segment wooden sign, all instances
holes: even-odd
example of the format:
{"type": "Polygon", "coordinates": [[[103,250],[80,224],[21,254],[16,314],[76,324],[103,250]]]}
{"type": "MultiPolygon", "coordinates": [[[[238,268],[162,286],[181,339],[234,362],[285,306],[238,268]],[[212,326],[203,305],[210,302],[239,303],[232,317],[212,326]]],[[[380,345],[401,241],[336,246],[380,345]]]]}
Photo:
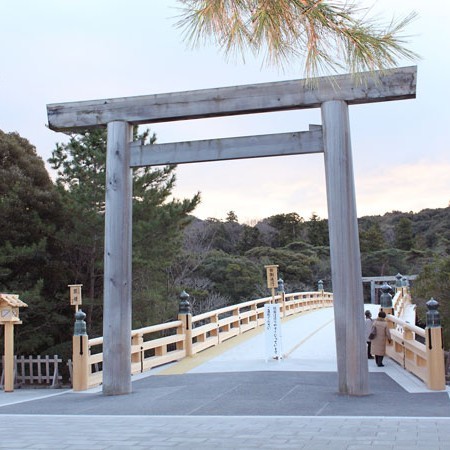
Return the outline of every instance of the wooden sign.
{"type": "Polygon", "coordinates": [[[278,265],[267,265],[263,267],[265,267],[267,272],[267,286],[269,289],[278,287],[278,265]]]}
{"type": "Polygon", "coordinates": [[[70,290],[70,304],[73,305],[77,306],[82,304],[81,287],[83,286],[80,284],[78,285],[68,285],[70,290]]]}
{"type": "Polygon", "coordinates": [[[19,307],[27,307],[28,305],[19,299],[19,295],[11,294],[0,293],[0,323],[10,322],[21,323],[19,316],[19,307]]]}
{"type": "Polygon", "coordinates": [[[265,304],[264,308],[265,328],[266,356],[266,361],[270,359],[282,359],[282,340],[281,329],[280,308],[280,304],[265,304]]]}

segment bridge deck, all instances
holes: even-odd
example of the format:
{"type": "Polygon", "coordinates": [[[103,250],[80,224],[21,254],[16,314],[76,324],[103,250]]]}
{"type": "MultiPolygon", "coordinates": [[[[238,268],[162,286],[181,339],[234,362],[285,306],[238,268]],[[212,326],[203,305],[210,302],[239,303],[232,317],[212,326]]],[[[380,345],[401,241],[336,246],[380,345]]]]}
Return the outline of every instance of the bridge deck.
{"type": "MultiPolygon", "coordinates": [[[[282,360],[266,360],[265,349],[265,338],[262,327],[257,332],[245,334],[226,343],[163,369],[160,374],[205,373],[215,373],[261,371],[337,372],[335,335],[334,324],[334,313],[333,308],[326,308],[285,320],[282,325],[282,345],[284,357],[282,360]]],[[[377,367],[373,359],[368,362],[369,372],[385,373],[409,393],[431,392],[421,380],[406,371],[393,361],[386,357],[384,361],[385,367],[377,367]]],[[[375,305],[365,305],[365,309],[371,309],[375,317],[379,307],[375,305]]]]}

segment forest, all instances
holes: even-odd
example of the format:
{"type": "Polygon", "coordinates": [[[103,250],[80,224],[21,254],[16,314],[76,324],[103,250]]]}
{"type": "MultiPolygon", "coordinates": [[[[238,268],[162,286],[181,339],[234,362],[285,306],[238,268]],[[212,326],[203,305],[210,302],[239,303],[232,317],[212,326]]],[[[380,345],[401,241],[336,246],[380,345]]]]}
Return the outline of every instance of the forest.
{"type": "MultiPolygon", "coordinates": [[[[0,133],[0,292],[18,294],[28,307],[21,310],[22,325],[16,327],[16,354],[57,354],[65,358],[70,357],[74,309],[69,305],[69,284],[83,284],[83,304],[89,337],[102,335],[103,254],[106,134],[104,130],[93,130],[72,136],[67,144],[57,144],[48,162],[56,175],[52,180],[32,143],[16,133],[0,133]]],[[[194,210],[201,200],[200,193],[188,199],[173,199],[171,195],[176,179],[176,166],[134,170],[133,202],[133,328],[172,320],[177,315],[180,291],[187,290],[194,313],[269,295],[266,285],[264,264],[277,264],[287,292],[316,290],[318,280],[323,280],[326,289],[332,292],[327,221],[313,212],[307,219],[293,212],[271,216],[251,224],[242,224],[232,210],[223,218],[197,219],[194,210]]],[[[403,275],[419,275],[412,285],[413,299],[419,306],[419,318],[424,319],[426,301],[433,297],[439,302],[446,348],[449,348],[450,262],[450,207],[424,210],[414,213],[394,210],[383,215],[358,218],[363,276],[403,275]]],[[[147,130],[140,135],[136,129],[135,138],[153,143],[157,138],[147,130]]],[[[369,292],[365,292],[365,301],[369,301],[369,292]]]]}

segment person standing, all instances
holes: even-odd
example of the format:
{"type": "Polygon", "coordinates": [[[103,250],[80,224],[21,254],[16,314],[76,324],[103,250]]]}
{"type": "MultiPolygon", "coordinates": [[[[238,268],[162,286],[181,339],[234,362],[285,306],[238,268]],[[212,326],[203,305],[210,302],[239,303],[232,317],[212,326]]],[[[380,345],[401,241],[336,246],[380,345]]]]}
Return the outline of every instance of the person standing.
{"type": "Polygon", "coordinates": [[[386,350],[386,340],[391,341],[391,336],[387,321],[386,320],[386,314],[384,311],[380,311],[377,319],[373,322],[373,327],[375,331],[375,336],[372,340],[372,351],[375,356],[375,361],[378,367],[383,367],[383,358],[385,354],[386,350]]]}
{"type": "Polygon", "coordinates": [[[371,341],[369,338],[369,336],[372,330],[373,322],[372,315],[370,311],[371,310],[366,310],[365,313],[365,331],[367,346],[367,353],[368,359],[373,359],[373,357],[371,351],[371,341]]]}

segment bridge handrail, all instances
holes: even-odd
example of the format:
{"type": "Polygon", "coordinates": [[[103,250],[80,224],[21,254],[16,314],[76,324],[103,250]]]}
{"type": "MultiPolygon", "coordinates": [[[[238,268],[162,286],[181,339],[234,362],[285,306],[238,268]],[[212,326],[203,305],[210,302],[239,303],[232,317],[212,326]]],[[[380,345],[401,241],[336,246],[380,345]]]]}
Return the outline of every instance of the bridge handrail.
{"type": "Polygon", "coordinates": [[[387,319],[390,329],[392,342],[386,344],[386,355],[395,361],[402,367],[416,376],[424,382],[430,390],[441,390],[445,389],[445,379],[444,356],[442,341],[442,328],[439,326],[422,328],[403,320],[396,316],[402,313],[409,303],[411,305],[411,297],[408,287],[397,288],[393,301],[393,308],[391,309],[395,314],[387,314],[387,319]],[[416,340],[417,336],[422,339],[416,340]]]}
{"type": "MultiPolygon", "coordinates": [[[[131,333],[131,370],[132,374],[146,371],[157,366],[182,359],[200,352],[207,348],[218,345],[226,340],[255,328],[264,324],[264,304],[271,302],[280,303],[280,310],[283,317],[314,309],[332,306],[333,298],[332,293],[318,291],[314,292],[293,293],[289,294],[279,293],[273,297],[265,297],[228,306],[194,316],[188,315],[188,326],[181,313],[178,320],[135,329],[131,333]]],[[[86,340],[88,349],[85,365],[87,372],[85,376],[86,382],[83,390],[101,384],[103,374],[102,370],[103,358],[102,348],[103,342],[103,337],[98,337],[86,340]]]]}
{"type": "Polygon", "coordinates": [[[180,320],[176,320],[174,321],[144,327],[134,330],[132,330],[131,335],[132,337],[140,334],[144,334],[154,333],[160,331],[164,331],[169,329],[178,327],[182,324],[180,320]]]}
{"type": "MultiPolygon", "coordinates": [[[[271,302],[279,303],[282,317],[314,309],[333,306],[333,294],[321,291],[288,294],[280,293],[273,297],[266,297],[229,306],[194,316],[190,314],[179,314],[178,319],[170,322],[139,328],[131,332],[131,373],[135,373],[147,371],[154,367],[194,355],[210,347],[218,345],[226,340],[264,324],[264,304],[271,302]]],[[[387,345],[386,354],[404,368],[424,381],[430,389],[441,390],[445,384],[445,376],[441,328],[423,329],[399,318],[392,314],[388,314],[387,319],[391,329],[392,343],[387,345]],[[427,344],[415,340],[419,335],[427,344]]],[[[83,388],[75,390],[84,390],[102,383],[102,374],[103,355],[102,351],[103,337],[90,339],[84,336],[88,352],[83,352],[85,359],[81,369],[84,373],[82,383],[77,384],[83,388]]],[[[402,294],[395,296],[396,304],[401,304],[403,308],[410,299],[407,289],[402,290],[402,294]]],[[[76,336],[73,341],[81,344],[81,340],[75,339],[83,336],[76,336]]],[[[74,375],[75,373],[75,346],[74,348],[74,375]]]]}
{"type": "MultiPolygon", "coordinates": [[[[192,321],[197,322],[211,317],[215,315],[218,315],[244,308],[262,303],[266,303],[272,300],[272,296],[260,299],[248,301],[237,304],[224,307],[197,315],[192,317],[192,321]]],[[[275,296],[275,301],[279,300],[280,296],[275,296]]]]}
{"type": "Polygon", "coordinates": [[[332,294],[321,291],[312,292],[296,293],[289,294],[279,293],[273,297],[266,297],[235,304],[191,317],[191,330],[187,339],[187,355],[191,356],[208,348],[218,345],[227,340],[264,324],[264,304],[271,302],[280,303],[280,312],[283,317],[309,310],[332,305],[333,298],[332,294]]]}
{"type": "Polygon", "coordinates": [[[387,317],[388,320],[398,325],[405,330],[409,330],[424,338],[425,338],[426,334],[424,329],[410,323],[402,320],[394,316],[395,315],[388,314],[387,317]]]}

